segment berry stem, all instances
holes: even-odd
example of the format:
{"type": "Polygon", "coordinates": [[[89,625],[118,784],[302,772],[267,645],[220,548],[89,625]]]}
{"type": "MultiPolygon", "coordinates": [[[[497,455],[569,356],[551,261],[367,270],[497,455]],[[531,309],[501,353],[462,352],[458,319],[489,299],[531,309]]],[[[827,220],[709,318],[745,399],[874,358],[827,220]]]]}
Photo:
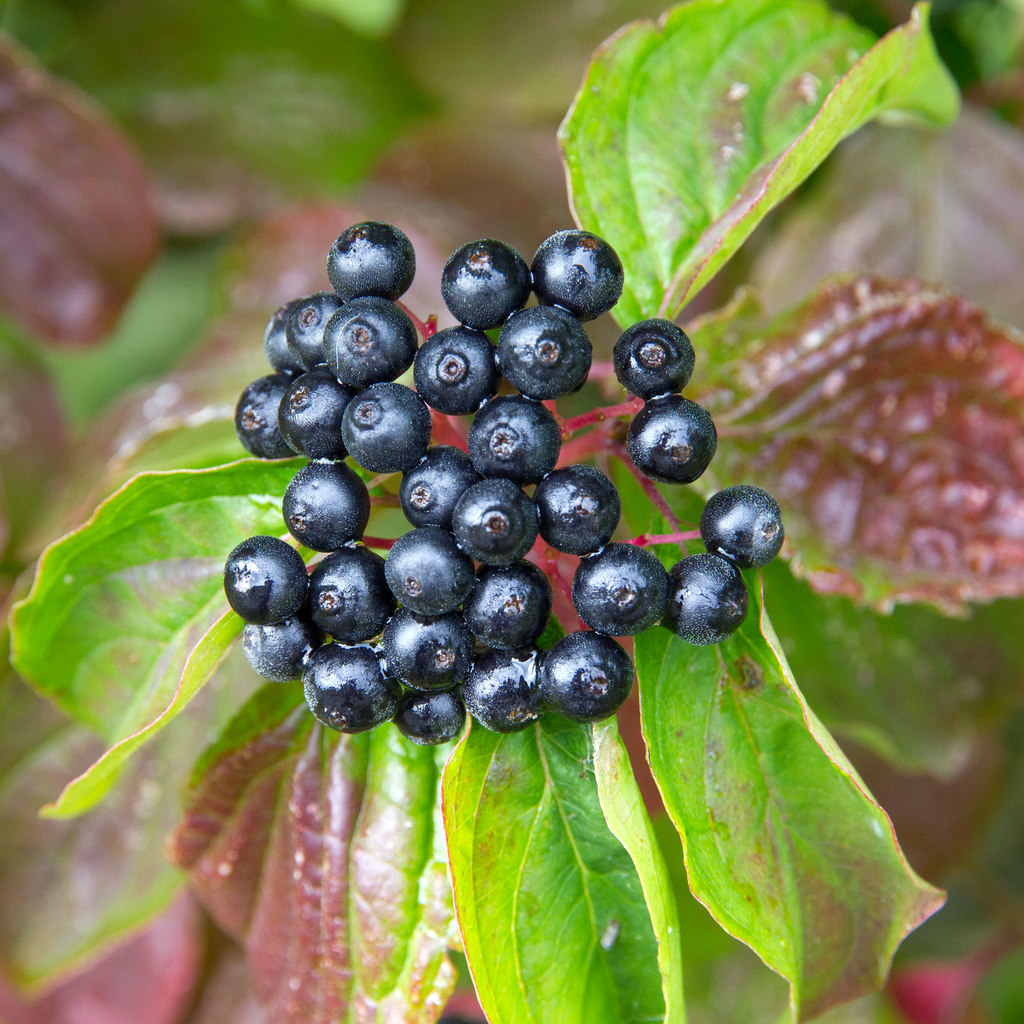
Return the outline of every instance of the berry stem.
{"type": "Polygon", "coordinates": [[[363,544],[368,548],[372,548],[382,550],[389,550],[395,543],[397,538],[380,538],[363,535],[362,540],[363,544]]]}
{"type": "Polygon", "coordinates": [[[396,494],[388,492],[380,495],[371,495],[370,500],[371,506],[380,507],[400,507],[400,497],[396,494]]]}
{"type": "Polygon", "coordinates": [[[639,483],[645,494],[663,516],[677,528],[683,526],[682,522],[671,509],[664,497],[652,481],[636,468],[623,445],[614,445],[613,449],[621,461],[639,483]]]}
{"type": "Polygon", "coordinates": [[[642,398],[631,397],[628,401],[614,405],[598,407],[587,413],[561,421],[563,439],[568,439],[574,433],[579,430],[592,425],[604,422],[608,419],[631,416],[635,415],[643,406],[642,398]]]}
{"type": "Polygon", "coordinates": [[[422,320],[414,313],[403,302],[399,301],[395,304],[400,308],[409,316],[423,340],[430,338],[437,330],[437,318],[435,314],[432,314],[427,317],[426,321],[422,320]]]}
{"type": "Polygon", "coordinates": [[[692,530],[666,534],[653,534],[645,533],[621,542],[638,546],[647,546],[682,543],[687,541],[700,539],[700,530],[692,530]]]}

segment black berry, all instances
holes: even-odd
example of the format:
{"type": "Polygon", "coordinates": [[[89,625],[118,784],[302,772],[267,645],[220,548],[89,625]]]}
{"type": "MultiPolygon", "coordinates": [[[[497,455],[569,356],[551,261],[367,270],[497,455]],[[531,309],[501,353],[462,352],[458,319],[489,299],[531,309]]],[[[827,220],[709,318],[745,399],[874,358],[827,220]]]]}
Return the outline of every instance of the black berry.
{"type": "Polygon", "coordinates": [[[298,299],[280,306],[271,317],[265,329],[263,342],[265,356],[275,371],[290,375],[301,374],[305,368],[298,362],[287,346],[286,326],[288,317],[298,299]]]}
{"type": "Polygon", "coordinates": [[[340,308],[328,321],[323,334],[323,358],[329,368],[343,384],[360,389],[375,383],[394,380],[411,366],[417,350],[417,332],[409,316],[390,300],[373,296],[352,299],[340,308]]]}
{"type": "Polygon", "coordinates": [[[410,469],[424,456],[430,443],[431,420],[428,408],[415,392],[401,384],[386,382],[373,385],[357,394],[346,408],[342,424],[342,436],[348,452],[359,465],[372,473],[390,473],[410,469]]]}
{"type": "Polygon", "coordinates": [[[460,323],[479,330],[486,330],[499,326],[515,311],[525,305],[531,290],[531,276],[528,266],[516,250],[504,242],[491,239],[481,239],[462,246],[449,257],[443,270],[441,284],[442,297],[448,309],[460,323]]]}
{"type": "Polygon", "coordinates": [[[242,648],[249,665],[261,677],[274,681],[284,682],[297,679],[302,675],[305,662],[311,652],[323,644],[324,638],[322,633],[303,612],[279,623],[267,625],[247,624],[243,631],[242,648]]]}
{"type": "Polygon", "coordinates": [[[380,634],[397,605],[386,581],[383,558],[361,545],[351,545],[336,550],[314,567],[309,579],[309,609],[313,621],[330,636],[345,643],[357,643],[369,640],[380,634]]]}
{"type": "Polygon", "coordinates": [[[613,636],[636,635],[656,624],[664,614],[668,592],[668,574],[657,557],[648,550],[632,544],[616,543],[609,545],[599,552],[582,558],[574,575],[572,587],[573,604],[581,619],[595,631],[613,636]]]}
{"type": "Polygon", "coordinates": [[[476,637],[492,649],[512,650],[532,644],[543,633],[552,609],[552,589],[545,574],[532,563],[520,560],[506,567],[482,566],[478,572],[476,582],[464,605],[463,614],[467,626],[476,637]]]}
{"type": "Polygon", "coordinates": [[[341,297],[333,292],[319,292],[292,303],[286,324],[287,346],[294,360],[307,371],[324,362],[323,341],[325,327],[332,316],[343,304],[341,297]]]}
{"type": "Polygon", "coordinates": [[[422,745],[438,745],[454,738],[461,732],[466,716],[465,706],[460,696],[454,691],[407,694],[402,700],[393,722],[403,735],[414,743],[422,745]]]}
{"type": "Polygon", "coordinates": [[[484,480],[467,489],[456,505],[453,513],[452,528],[460,548],[472,558],[485,564],[508,565],[520,559],[532,546],[537,536],[537,513],[535,504],[512,480],[498,478],[484,480]]]}
{"type": "Polygon", "coordinates": [[[691,340],[677,325],[665,319],[654,318],[636,322],[621,335],[614,348],[613,363],[617,379],[627,391],[645,400],[681,391],[689,381],[695,365],[695,356],[691,340]]]}
{"type": "Polygon", "coordinates": [[[472,413],[497,392],[500,380],[493,346],[486,334],[466,327],[458,326],[437,332],[421,346],[415,357],[414,379],[418,393],[432,408],[449,415],[462,415],[472,413]]]}
{"type": "Polygon", "coordinates": [[[367,488],[363,481],[342,462],[324,462],[310,462],[292,478],[285,492],[282,507],[285,525],[294,537],[307,547],[317,551],[332,551],[362,536],[369,519],[370,503],[367,488]]]}
{"type": "Polygon", "coordinates": [[[690,644],[701,646],[719,643],[736,631],[746,617],[748,602],[747,590],[738,569],[730,561],[715,554],[703,553],[687,557],[676,563],[669,572],[669,595],[663,624],[690,644]]]}
{"type": "Polygon", "coordinates": [[[348,227],[332,244],[327,261],[327,274],[333,288],[346,300],[361,296],[376,296],[395,301],[410,287],[415,274],[415,253],[409,238],[398,228],[386,223],[367,221],[348,227]]]}
{"type": "Polygon", "coordinates": [[[591,320],[612,308],[620,297],[624,283],[624,274],[621,262],[614,250],[606,241],[588,232],[571,229],[561,231],[547,238],[538,248],[532,263],[533,287],[541,303],[563,306],[581,320],[591,320]]]}
{"type": "Polygon", "coordinates": [[[309,656],[302,679],[306,701],[314,716],[324,725],[339,732],[354,733],[369,730],[391,719],[397,710],[401,689],[396,682],[385,677],[373,648],[332,643],[318,648],[309,656]]]}
{"type": "Polygon", "coordinates": [[[460,550],[452,534],[438,527],[427,526],[414,529],[397,539],[387,555],[385,570],[387,582],[396,599],[412,611],[422,615],[439,615],[456,609],[467,597],[474,584],[474,568],[471,559],[460,550]]]}
{"type": "Polygon", "coordinates": [[[620,496],[612,480],[595,468],[584,465],[573,465],[553,471],[538,484],[533,497],[538,509],[540,534],[548,544],[557,550],[576,555],[584,555],[597,550],[609,542],[618,524],[621,512],[620,496]]]}
{"type": "Polygon", "coordinates": [[[392,616],[384,630],[382,646],[388,673],[416,690],[447,689],[465,679],[473,664],[474,646],[472,637],[457,612],[434,618],[418,616],[404,607],[392,616]]]}
{"type": "Polygon", "coordinates": [[[513,314],[501,329],[498,346],[498,363],[505,378],[524,395],[539,400],[548,400],[577,391],[586,381],[592,358],[592,347],[586,331],[575,316],[558,306],[544,305],[527,308],[513,314]]]}
{"type": "Polygon", "coordinates": [[[778,554],[783,542],[784,533],[780,508],[774,498],[764,490],[751,485],[738,485],[719,491],[708,500],[702,513],[700,523],[701,537],[708,551],[726,557],[742,569],[764,567],[778,554]]]}
{"type": "Polygon", "coordinates": [[[503,477],[524,484],[537,482],[554,469],[561,448],[561,431],[552,413],[537,401],[522,396],[514,395],[494,398],[485,404],[475,416],[468,435],[468,451],[475,469],[486,477],[503,477]]]}
{"type": "Polygon", "coordinates": [[[679,395],[671,395],[648,402],[629,425],[626,445],[628,453],[635,466],[649,478],[668,483],[690,483],[700,477],[710,463],[717,448],[717,433],[711,416],[703,407],[679,395]]]}
{"type": "Polygon", "coordinates": [[[438,445],[430,448],[424,457],[403,475],[400,491],[401,508],[412,526],[436,526],[450,530],[454,506],[468,488],[482,479],[473,467],[468,455],[452,446],[438,445]]]}
{"type": "Polygon", "coordinates": [[[272,459],[291,457],[294,453],[279,430],[278,411],[282,399],[291,381],[290,377],[282,373],[259,378],[250,383],[243,391],[238,401],[235,412],[235,429],[240,442],[249,453],[259,458],[272,459]]]}
{"type": "Polygon", "coordinates": [[[344,411],[355,392],[341,384],[328,370],[320,368],[294,378],[281,399],[278,412],[279,429],[286,442],[294,452],[305,455],[308,459],[342,459],[346,455],[341,432],[341,423],[344,411]]]}
{"type": "Polygon", "coordinates": [[[539,688],[547,708],[567,718],[581,722],[596,721],[613,715],[630,695],[634,678],[633,664],[627,652],[611,637],[585,631],[567,634],[542,656],[539,674],[539,688]]]}
{"type": "Polygon", "coordinates": [[[543,708],[536,670],[537,651],[513,652],[486,650],[477,657],[473,668],[462,687],[462,694],[466,709],[480,725],[492,731],[503,733],[511,733],[523,730],[539,717],[543,708]]]}
{"type": "Polygon", "coordinates": [[[246,622],[258,625],[266,625],[280,622],[296,614],[306,598],[308,579],[305,565],[298,552],[280,539],[269,536],[259,535],[246,539],[230,553],[224,568],[224,588],[229,605],[246,622]]]}

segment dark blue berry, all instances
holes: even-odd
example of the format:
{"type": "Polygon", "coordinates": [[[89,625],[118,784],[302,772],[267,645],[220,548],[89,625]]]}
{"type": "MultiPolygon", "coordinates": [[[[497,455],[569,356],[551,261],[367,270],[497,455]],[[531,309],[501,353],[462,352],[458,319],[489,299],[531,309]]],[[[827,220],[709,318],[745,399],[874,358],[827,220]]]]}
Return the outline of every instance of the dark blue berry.
{"type": "Polygon", "coordinates": [[[624,283],[624,274],[621,262],[614,250],[606,241],[586,231],[570,229],[558,232],[542,242],[534,257],[532,265],[533,288],[542,303],[563,306],[582,321],[593,319],[612,308],[620,297],[624,283]]]}
{"type": "Polygon", "coordinates": [[[668,575],[661,563],[651,551],[632,544],[615,543],[594,554],[582,558],[574,575],[572,587],[573,604],[581,619],[595,631],[613,636],[636,635],[656,624],[664,613],[668,592],[668,575]]]}
{"type": "Polygon", "coordinates": [[[612,480],[595,468],[585,465],[573,465],[555,470],[538,484],[533,496],[539,512],[539,531],[544,540],[556,550],[577,555],[584,555],[597,550],[609,542],[618,524],[621,512],[620,496],[612,480]]]}
{"type": "Polygon", "coordinates": [[[431,420],[428,408],[415,392],[401,384],[386,382],[373,385],[357,394],[348,405],[343,416],[342,435],[347,451],[360,466],[373,473],[399,472],[412,468],[425,454],[430,443],[431,420]]]}
{"type": "Polygon", "coordinates": [[[336,550],[314,567],[309,579],[309,609],[313,621],[330,636],[345,643],[357,643],[369,640],[379,635],[397,605],[386,582],[383,558],[361,545],[351,545],[336,550]]]}
{"type": "Polygon", "coordinates": [[[427,526],[414,529],[397,539],[387,555],[385,570],[387,582],[396,599],[411,610],[421,615],[439,615],[456,609],[467,597],[474,584],[474,568],[471,559],[460,550],[452,534],[438,527],[427,526]]]}
{"type": "Polygon", "coordinates": [[[501,329],[498,346],[498,363],[504,377],[524,395],[539,400],[548,400],[577,391],[586,381],[592,358],[592,347],[586,331],[575,316],[558,306],[543,305],[528,308],[513,314],[501,329]]]}
{"type": "Polygon", "coordinates": [[[418,393],[432,408],[449,415],[462,415],[472,413],[497,392],[500,380],[493,346],[486,334],[466,327],[458,326],[439,331],[424,343],[416,354],[414,366],[414,379],[418,393]]]}
{"type": "Polygon", "coordinates": [[[309,656],[302,678],[306,702],[316,719],[329,728],[344,733],[355,733],[369,730],[392,719],[397,710],[401,689],[396,682],[385,677],[373,648],[332,643],[318,648],[309,656]]]}
{"type": "Polygon", "coordinates": [[[501,733],[512,733],[525,729],[539,717],[543,708],[541,695],[537,680],[537,652],[533,650],[514,652],[486,650],[477,657],[473,668],[462,687],[462,694],[466,709],[478,723],[489,730],[501,733]]]}
{"type": "Polygon", "coordinates": [[[539,688],[547,708],[567,718],[581,722],[597,721],[612,716],[630,695],[634,679],[633,663],[626,651],[611,637],[586,631],[567,634],[542,656],[539,674],[539,688]]]}
{"type": "Polygon", "coordinates": [[[259,458],[274,459],[289,457],[295,454],[279,430],[278,412],[281,401],[291,381],[290,377],[282,373],[259,378],[251,383],[243,390],[236,406],[235,415],[235,429],[240,442],[249,453],[259,458]]]}
{"type": "Polygon", "coordinates": [[[343,304],[341,297],[333,292],[319,292],[292,303],[286,323],[287,346],[294,360],[307,371],[324,362],[323,343],[324,331],[329,320],[343,304]]]}
{"type": "Polygon", "coordinates": [[[561,448],[561,431],[552,413],[537,401],[521,396],[498,396],[485,404],[475,416],[468,435],[468,452],[475,469],[485,477],[502,477],[524,484],[537,482],[554,469],[561,448]]]}
{"type": "Polygon", "coordinates": [[[523,557],[537,538],[537,513],[535,504],[512,480],[498,478],[484,480],[468,488],[458,502],[453,512],[452,529],[460,548],[474,560],[493,565],[508,565],[523,557]]]}
{"type": "Polygon", "coordinates": [[[467,488],[483,479],[473,467],[468,455],[452,446],[438,445],[430,448],[424,457],[403,475],[400,491],[401,508],[412,526],[436,526],[450,530],[454,507],[467,488]]]}
{"type": "Polygon", "coordinates": [[[417,350],[418,335],[412,321],[404,311],[387,299],[372,296],[353,299],[341,307],[328,321],[323,334],[323,360],[342,383],[359,390],[375,383],[394,380],[411,366],[417,350]]]}
{"type": "Polygon", "coordinates": [[[327,260],[327,274],[333,288],[346,300],[361,296],[376,296],[395,301],[410,287],[415,274],[415,253],[409,238],[395,226],[384,222],[368,221],[348,227],[332,244],[327,260]]]}
{"type": "Polygon", "coordinates": [[[300,613],[279,623],[264,625],[249,624],[243,629],[242,645],[245,656],[253,670],[262,677],[274,681],[284,682],[297,679],[302,675],[305,662],[311,652],[324,643],[323,633],[309,620],[306,614],[300,613]]]}
{"type": "Polygon", "coordinates": [[[473,640],[459,613],[455,612],[436,617],[420,617],[404,607],[398,610],[390,619],[384,630],[382,648],[389,675],[418,690],[448,689],[464,680],[473,664],[474,652],[473,640]]]}
{"type": "Polygon", "coordinates": [[[478,639],[492,649],[512,650],[532,644],[543,633],[552,609],[552,589],[545,574],[532,563],[520,560],[506,567],[482,566],[478,572],[476,582],[464,605],[463,614],[467,626],[478,639]]]}
{"type": "Polygon", "coordinates": [[[635,466],[649,478],[668,483],[691,483],[702,475],[711,461],[717,448],[717,433],[711,416],[703,407],[679,395],[671,395],[648,402],[634,418],[628,430],[626,445],[627,451],[635,466]]]}
{"type": "Polygon", "coordinates": [[[287,319],[292,309],[302,299],[283,304],[271,317],[265,329],[263,343],[266,358],[275,371],[291,375],[303,373],[305,368],[300,364],[288,348],[286,332],[287,319]]]}
{"type": "Polygon", "coordinates": [[[443,270],[441,284],[442,297],[448,309],[460,323],[481,331],[497,327],[526,302],[531,291],[531,275],[527,264],[516,250],[504,242],[491,239],[481,239],[462,246],[449,257],[443,270]]]}
{"type": "Polygon", "coordinates": [[[282,508],[285,525],[294,537],[307,547],[317,551],[332,551],[362,536],[368,522],[370,507],[369,495],[365,483],[342,462],[324,462],[310,462],[292,478],[285,492],[282,508]]]}
{"type": "Polygon", "coordinates": [[[437,745],[453,739],[461,732],[466,716],[464,702],[455,690],[424,693],[409,693],[402,700],[394,719],[394,724],[407,739],[419,745],[437,745]]]}
{"type": "Polygon", "coordinates": [[[702,553],[686,557],[674,565],[669,572],[669,595],[663,624],[689,644],[701,646],[719,643],[736,631],[746,617],[748,602],[747,590],[739,571],[733,563],[715,554],[702,553]]]}
{"type": "Polygon", "coordinates": [[[665,319],[654,318],[636,322],[621,335],[614,348],[613,363],[617,379],[628,392],[645,400],[681,391],[689,381],[695,365],[695,355],[690,338],[675,324],[665,319]]]}
{"type": "Polygon", "coordinates": [[[775,499],[766,491],[751,485],[738,485],[719,491],[708,500],[702,513],[700,523],[701,537],[708,551],[726,557],[742,569],[758,568],[766,565],[778,554],[784,539],[781,511],[775,499]]]}
{"type": "Polygon", "coordinates": [[[306,597],[308,578],[304,562],[296,550],[276,537],[258,535],[247,539],[233,549],[226,562],[224,570],[224,590],[231,608],[246,622],[258,625],[266,625],[280,622],[293,616],[299,611],[306,597]]]}
{"type": "Polygon", "coordinates": [[[332,373],[322,367],[294,378],[281,399],[278,412],[279,431],[293,451],[312,459],[342,459],[346,455],[341,432],[341,423],[344,411],[356,391],[339,383],[332,373]]]}

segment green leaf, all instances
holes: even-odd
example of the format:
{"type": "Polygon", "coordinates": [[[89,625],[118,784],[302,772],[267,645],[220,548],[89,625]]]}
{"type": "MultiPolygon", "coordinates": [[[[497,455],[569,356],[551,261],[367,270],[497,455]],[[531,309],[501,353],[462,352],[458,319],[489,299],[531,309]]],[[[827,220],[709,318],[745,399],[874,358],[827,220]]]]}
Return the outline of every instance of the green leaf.
{"type": "Polygon", "coordinates": [[[904,936],[942,906],[943,894],[923,882],[905,861],[888,818],[799,693],[755,587],[747,621],[736,635],[717,647],[691,647],[665,630],[652,630],[635,640],[642,721],[651,767],[668,810],[683,839],[691,888],[726,930],[751,946],[766,963],[790,982],[793,1020],[804,1020],[882,986],[894,950],[904,936]]]}
{"type": "Polygon", "coordinates": [[[22,676],[74,718],[97,731],[113,749],[70,786],[51,813],[71,816],[89,808],[107,792],[125,758],[176,716],[212,672],[241,628],[240,619],[227,613],[222,591],[222,566],[229,551],[245,537],[259,533],[281,534],[280,498],[297,465],[292,460],[276,463],[248,460],[211,470],[142,474],[105,501],[83,527],[52,545],[42,555],[30,595],[11,612],[12,662],[22,676]]]}
{"type": "Polygon", "coordinates": [[[643,21],[629,25],[598,51],[559,133],[577,222],[607,239],[622,257],[627,287],[615,311],[622,323],[656,315],[674,317],[739,247],[769,211],[797,187],[843,138],[874,117],[903,115],[934,124],[949,123],[959,108],[956,88],[937,56],[927,27],[928,5],[917,5],[909,22],[871,47],[873,37],[817,0],[696,0],[669,10],[658,23],[643,21]]]}
{"type": "MultiPolygon", "coordinates": [[[[666,1006],[659,969],[659,947],[635,864],[605,822],[594,772],[594,749],[591,729],[549,716],[539,724],[517,734],[499,735],[474,726],[455,750],[444,772],[444,818],[461,935],[479,998],[491,1024],[557,1020],[561,1024],[621,1024],[665,1020],[666,1006]]],[[[658,915],[667,954],[673,940],[667,932],[671,918],[659,895],[658,915]]],[[[650,876],[648,888],[664,893],[662,881],[650,876]]],[[[626,813],[611,800],[613,820],[626,813]]],[[[611,765],[607,762],[606,784],[615,785],[611,765]]],[[[636,852],[640,863],[649,855],[636,852]]],[[[638,852],[643,836],[632,847],[638,852]]]]}
{"type": "Polygon", "coordinates": [[[335,18],[357,33],[372,37],[385,36],[395,25],[404,10],[404,0],[294,0],[298,6],[323,13],[335,18]]]}

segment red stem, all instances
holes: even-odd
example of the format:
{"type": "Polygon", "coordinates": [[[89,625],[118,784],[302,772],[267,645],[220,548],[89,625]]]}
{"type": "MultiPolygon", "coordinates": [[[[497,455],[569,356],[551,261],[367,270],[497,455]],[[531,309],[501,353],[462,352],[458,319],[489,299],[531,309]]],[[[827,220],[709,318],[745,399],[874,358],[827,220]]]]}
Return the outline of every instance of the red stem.
{"type": "Polygon", "coordinates": [[[562,421],[562,433],[563,439],[568,439],[575,432],[588,426],[604,422],[608,419],[635,415],[643,407],[643,401],[636,397],[631,397],[628,401],[614,405],[599,407],[587,413],[562,421]]]}
{"type": "Polygon", "coordinates": [[[369,548],[373,548],[383,550],[390,550],[396,541],[396,538],[379,538],[364,535],[361,539],[364,545],[369,548]]]}
{"type": "Polygon", "coordinates": [[[621,542],[638,546],[648,546],[681,543],[687,541],[700,539],[700,530],[692,530],[666,534],[642,534],[637,537],[628,539],[621,542]]]}
{"type": "Polygon", "coordinates": [[[656,487],[652,481],[636,468],[625,449],[623,445],[610,445],[618,457],[638,482],[646,495],[655,507],[676,527],[681,527],[683,523],[670,508],[664,497],[656,487]]]}
{"type": "Polygon", "coordinates": [[[425,340],[431,337],[437,330],[437,319],[436,315],[432,314],[424,321],[418,318],[403,302],[399,301],[396,304],[409,316],[420,335],[425,340]]]}

